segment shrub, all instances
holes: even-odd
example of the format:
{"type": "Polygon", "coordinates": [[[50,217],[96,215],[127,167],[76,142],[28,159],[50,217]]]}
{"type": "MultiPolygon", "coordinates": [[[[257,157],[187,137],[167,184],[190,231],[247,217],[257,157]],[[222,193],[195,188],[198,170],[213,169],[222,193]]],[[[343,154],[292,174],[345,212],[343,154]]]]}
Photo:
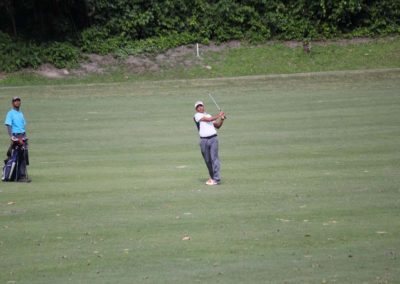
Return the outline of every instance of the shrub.
{"type": "Polygon", "coordinates": [[[123,37],[119,36],[112,36],[106,28],[94,26],[85,30],[81,33],[81,47],[84,52],[95,53],[104,55],[105,54],[111,53],[118,49],[122,46],[124,41],[123,37]]]}
{"type": "Polygon", "coordinates": [[[60,68],[71,67],[75,66],[78,62],[80,58],[80,51],[75,47],[68,43],[55,42],[46,46],[44,50],[43,49],[44,62],[50,63],[54,65],[55,67],[60,68]]]}
{"type": "Polygon", "coordinates": [[[133,55],[143,53],[153,53],[165,51],[165,50],[179,46],[194,43],[199,41],[199,37],[195,35],[187,33],[183,33],[181,34],[174,34],[157,37],[145,39],[146,40],[132,41],[128,42],[124,47],[116,51],[116,55],[122,56],[127,55],[133,55]]]}
{"type": "Polygon", "coordinates": [[[0,33],[0,71],[10,72],[29,67],[37,68],[42,62],[41,55],[41,49],[36,45],[30,42],[14,41],[7,35],[1,32],[0,33]]]}

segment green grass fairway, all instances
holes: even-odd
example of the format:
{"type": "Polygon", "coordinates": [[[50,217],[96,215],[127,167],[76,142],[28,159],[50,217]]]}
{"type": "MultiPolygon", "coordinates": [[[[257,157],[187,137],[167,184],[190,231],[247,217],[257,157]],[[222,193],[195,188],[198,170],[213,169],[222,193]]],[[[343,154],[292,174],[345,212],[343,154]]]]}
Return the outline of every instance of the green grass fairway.
{"type": "MultiPolygon", "coordinates": [[[[22,96],[22,107],[29,124],[31,166],[29,172],[33,182],[29,184],[0,183],[0,283],[302,283],[399,283],[400,273],[400,70],[387,72],[305,76],[248,77],[225,79],[144,82],[113,84],[0,88],[0,114],[4,117],[13,95],[22,96]],[[219,133],[223,183],[217,187],[206,187],[207,172],[198,147],[198,138],[192,118],[196,99],[205,100],[207,111],[215,113],[215,107],[206,95],[211,91],[229,117],[219,133]]],[[[9,141],[3,128],[0,144],[4,158],[9,141]]]]}

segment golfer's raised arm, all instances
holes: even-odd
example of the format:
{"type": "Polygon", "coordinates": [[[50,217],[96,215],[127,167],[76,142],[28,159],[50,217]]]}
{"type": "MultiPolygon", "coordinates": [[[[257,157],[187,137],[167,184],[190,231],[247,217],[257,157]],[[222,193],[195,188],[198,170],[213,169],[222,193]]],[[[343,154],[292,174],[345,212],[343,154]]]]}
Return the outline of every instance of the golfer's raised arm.
{"type": "Polygon", "coordinates": [[[225,113],[224,115],[224,112],[221,111],[219,114],[211,117],[203,117],[200,121],[208,122],[212,122],[220,118],[224,117],[225,113]]]}
{"type": "Polygon", "coordinates": [[[213,122],[215,128],[220,129],[222,126],[225,119],[224,120],[225,115],[222,115],[220,119],[213,122]]]}

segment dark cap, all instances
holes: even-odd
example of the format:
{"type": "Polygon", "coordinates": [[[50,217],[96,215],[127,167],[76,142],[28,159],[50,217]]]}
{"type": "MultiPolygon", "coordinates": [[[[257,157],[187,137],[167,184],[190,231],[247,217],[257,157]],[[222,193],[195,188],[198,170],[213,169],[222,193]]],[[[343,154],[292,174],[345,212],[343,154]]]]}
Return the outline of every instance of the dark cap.
{"type": "Polygon", "coordinates": [[[12,98],[12,102],[17,101],[17,100],[21,101],[21,98],[17,96],[16,96],[12,98]]]}

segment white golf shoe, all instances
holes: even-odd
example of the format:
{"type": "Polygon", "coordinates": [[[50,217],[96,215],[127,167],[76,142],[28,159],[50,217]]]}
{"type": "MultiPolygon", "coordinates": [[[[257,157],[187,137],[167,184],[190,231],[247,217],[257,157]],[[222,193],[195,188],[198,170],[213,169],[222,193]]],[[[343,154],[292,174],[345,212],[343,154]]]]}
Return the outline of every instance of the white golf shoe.
{"type": "Polygon", "coordinates": [[[215,180],[211,179],[209,179],[206,183],[206,185],[210,185],[210,186],[214,185],[218,185],[218,184],[215,180]]]}

